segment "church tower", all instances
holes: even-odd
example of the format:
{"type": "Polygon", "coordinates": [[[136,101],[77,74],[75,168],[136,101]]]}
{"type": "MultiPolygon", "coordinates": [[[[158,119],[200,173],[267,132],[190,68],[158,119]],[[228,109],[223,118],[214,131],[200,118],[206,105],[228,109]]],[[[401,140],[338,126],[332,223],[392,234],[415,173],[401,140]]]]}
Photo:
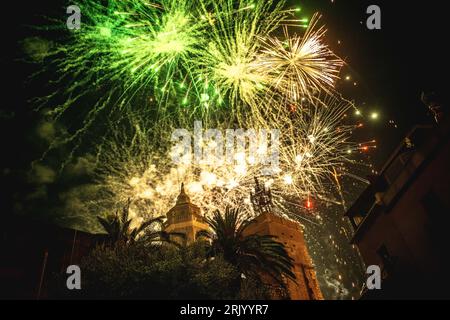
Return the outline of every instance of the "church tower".
{"type": "Polygon", "coordinates": [[[168,211],[165,231],[168,232],[184,233],[186,236],[187,245],[195,241],[197,232],[201,230],[209,230],[209,226],[202,215],[200,208],[191,202],[189,197],[184,190],[184,184],[182,184],[175,206],[168,211]]]}
{"type": "MultiPolygon", "coordinates": [[[[286,283],[288,290],[290,299],[295,300],[324,300],[320,289],[313,264],[307,249],[302,230],[299,223],[294,221],[283,218],[273,213],[271,192],[255,178],[256,185],[255,192],[251,194],[251,200],[255,211],[258,215],[255,219],[255,223],[249,225],[245,234],[252,234],[271,235],[277,237],[277,241],[283,243],[289,255],[293,260],[294,267],[293,271],[296,277],[296,281],[286,279],[286,283]]],[[[274,293],[274,299],[281,298],[274,293]]]]}

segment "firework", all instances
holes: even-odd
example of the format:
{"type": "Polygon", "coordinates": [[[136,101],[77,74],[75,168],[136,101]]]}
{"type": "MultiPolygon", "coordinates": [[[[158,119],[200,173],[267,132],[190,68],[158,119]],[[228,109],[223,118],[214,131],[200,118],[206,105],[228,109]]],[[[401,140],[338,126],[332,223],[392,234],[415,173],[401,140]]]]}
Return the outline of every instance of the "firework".
{"type": "Polygon", "coordinates": [[[319,98],[319,92],[331,93],[342,62],[324,44],[325,28],[317,28],[318,16],[314,17],[303,36],[291,36],[285,30],[285,42],[272,36],[281,27],[288,28],[302,21],[293,19],[294,9],[285,9],[285,2],[215,0],[162,0],[150,2],[145,0],[114,0],[106,7],[93,0],[79,4],[84,18],[80,31],[72,31],[68,44],[52,47],[46,58],[57,73],[56,83],[62,88],[43,98],[44,103],[57,105],[50,112],[58,118],[72,110],[82,121],[81,128],[67,139],[71,140],[89,131],[99,114],[106,123],[118,113],[127,118],[129,113],[139,109],[139,117],[132,117],[127,128],[113,127],[99,145],[101,150],[97,157],[102,165],[98,172],[99,183],[105,185],[105,209],[129,198],[135,199],[141,215],[144,208],[152,208],[162,215],[176,196],[179,184],[184,181],[194,201],[206,209],[206,213],[238,203],[245,203],[247,213],[251,211],[249,196],[255,176],[261,175],[261,167],[252,163],[251,156],[239,153],[233,156],[238,159],[245,159],[244,163],[216,165],[170,165],[170,155],[168,134],[175,128],[187,127],[198,116],[208,128],[244,127],[268,129],[282,127],[279,171],[262,179],[273,188],[274,201],[282,208],[285,201],[297,203],[314,195],[318,197],[325,193],[325,181],[333,181],[337,170],[347,159],[347,135],[351,129],[338,124],[350,104],[319,98]]]}
{"type": "MultiPolygon", "coordinates": [[[[357,146],[348,141],[351,132],[356,126],[342,125],[342,120],[352,107],[350,103],[328,98],[311,104],[309,113],[301,112],[293,119],[283,118],[284,130],[280,133],[279,162],[277,169],[267,173],[265,165],[255,160],[255,155],[237,150],[233,155],[234,163],[216,162],[195,163],[188,161],[176,164],[171,161],[170,149],[155,151],[151,144],[147,143],[148,136],[139,120],[131,120],[132,134],[129,129],[117,128],[118,135],[115,141],[110,139],[99,156],[101,166],[97,177],[99,185],[103,187],[107,196],[100,197],[106,206],[114,207],[130,198],[133,203],[132,208],[140,217],[150,213],[154,215],[163,215],[173,206],[179,191],[180,184],[184,183],[192,201],[201,207],[207,216],[217,209],[224,210],[226,206],[241,206],[243,212],[251,216],[253,212],[250,200],[250,194],[253,190],[255,176],[261,179],[272,191],[274,204],[280,214],[303,217],[309,212],[311,199],[319,199],[339,203],[339,200],[333,200],[330,189],[338,183],[337,176],[344,173],[346,164],[350,162],[347,151],[350,147],[356,150],[357,146]]],[[[261,144],[257,150],[262,150],[268,146],[261,144]]],[[[210,141],[202,141],[206,146],[210,141]]]]}
{"type": "Polygon", "coordinates": [[[313,19],[304,36],[291,37],[286,33],[288,48],[284,47],[283,42],[271,36],[281,27],[298,26],[303,20],[294,18],[295,9],[285,8],[285,2],[258,1],[163,0],[153,1],[141,0],[109,1],[108,7],[91,0],[79,4],[84,17],[80,30],[64,31],[68,38],[46,50],[45,66],[43,73],[48,73],[52,84],[56,85],[49,94],[37,99],[36,105],[50,109],[50,114],[59,117],[70,111],[77,113],[82,122],[78,135],[88,130],[100,113],[108,114],[114,108],[128,108],[135,105],[144,109],[158,121],[162,119],[171,119],[175,122],[188,122],[198,116],[205,121],[223,121],[245,123],[245,117],[256,117],[261,111],[280,105],[271,103],[272,93],[277,93],[278,99],[294,101],[300,96],[307,96],[320,89],[329,90],[336,78],[341,61],[332,54],[323,41],[325,31],[322,27],[316,30],[317,18],[313,19]]]}
{"type": "Polygon", "coordinates": [[[199,22],[197,18],[199,14],[197,1],[183,0],[163,0],[152,2],[140,0],[110,1],[107,7],[97,1],[89,0],[78,4],[83,15],[83,20],[80,30],[64,30],[67,38],[47,49],[43,71],[33,77],[37,79],[48,78],[50,94],[38,98],[34,103],[38,109],[46,107],[56,119],[75,112],[82,121],[79,128],[71,139],[86,132],[101,113],[107,114],[118,108],[122,109],[137,105],[147,111],[147,115],[157,119],[184,115],[178,109],[178,104],[172,103],[174,98],[178,96],[178,90],[188,91],[193,89],[182,84],[188,78],[192,68],[191,61],[197,50],[203,46],[205,22],[199,22]]]}
{"type": "Polygon", "coordinates": [[[199,76],[205,79],[207,88],[210,84],[214,89],[215,102],[220,105],[225,101],[231,111],[238,119],[243,117],[245,113],[253,113],[259,108],[269,84],[269,78],[259,69],[257,57],[261,49],[261,43],[260,39],[266,37],[283,23],[287,23],[292,10],[284,10],[285,1],[281,1],[275,4],[271,1],[258,1],[252,2],[225,0],[219,0],[210,8],[203,6],[205,12],[203,17],[210,22],[209,40],[206,50],[202,51],[198,61],[198,68],[199,76]]]}
{"type": "Polygon", "coordinates": [[[326,30],[323,26],[317,27],[321,15],[315,14],[311,20],[307,28],[305,33],[301,36],[296,35],[290,36],[287,27],[283,28],[285,37],[281,39],[273,37],[263,40],[264,48],[261,55],[258,59],[259,73],[265,74],[270,80],[271,92],[276,92],[285,104],[297,103],[303,99],[312,99],[312,96],[321,92],[332,93],[336,81],[339,77],[340,70],[343,65],[343,61],[334,54],[325,43],[324,38],[326,30]]]}

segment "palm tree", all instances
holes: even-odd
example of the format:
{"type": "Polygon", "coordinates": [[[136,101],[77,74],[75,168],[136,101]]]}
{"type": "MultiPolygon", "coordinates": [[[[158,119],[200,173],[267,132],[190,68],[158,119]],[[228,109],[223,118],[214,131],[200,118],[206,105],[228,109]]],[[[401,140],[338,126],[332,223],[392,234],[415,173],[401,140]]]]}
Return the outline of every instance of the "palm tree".
{"type": "Polygon", "coordinates": [[[293,265],[293,260],[289,256],[283,244],[277,241],[274,236],[268,235],[248,234],[244,233],[254,220],[240,218],[239,209],[233,209],[227,208],[223,216],[217,209],[212,218],[205,218],[212,232],[203,230],[196,235],[208,240],[211,255],[222,254],[225,260],[237,267],[244,277],[255,277],[260,280],[262,275],[268,275],[277,281],[280,285],[284,285],[282,279],[283,275],[295,281],[295,275],[292,271],[293,265]]]}
{"type": "Polygon", "coordinates": [[[107,218],[98,216],[97,218],[99,222],[103,227],[107,233],[109,242],[111,245],[120,244],[131,244],[137,241],[138,237],[142,232],[146,231],[140,239],[144,242],[150,243],[163,241],[178,244],[178,242],[172,240],[173,237],[178,237],[183,238],[185,234],[173,233],[168,233],[164,231],[146,230],[149,227],[155,224],[163,225],[164,217],[162,216],[145,221],[139,227],[131,228],[131,224],[132,220],[129,216],[129,210],[131,202],[129,198],[126,204],[119,213],[117,210],[115,214],[105,217],[107,218]]]}

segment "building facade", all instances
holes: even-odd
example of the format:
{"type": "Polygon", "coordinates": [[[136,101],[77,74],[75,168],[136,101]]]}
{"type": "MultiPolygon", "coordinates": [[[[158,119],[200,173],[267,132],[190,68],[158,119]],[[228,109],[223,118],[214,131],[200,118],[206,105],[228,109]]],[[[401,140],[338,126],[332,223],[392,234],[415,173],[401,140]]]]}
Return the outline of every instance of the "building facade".
{"type": "Polygon", "coordinates": [[[296,277],[296,282],[290,279],[286,279],[286,283],[290,299],[295,300],[324,300],[317,280],[316,273],[307,249],[302,230],[299,223],[281,217],[269,212],[261,214],[255,218],[255,222],[249,225],[246,230],[246,234],[251,234],[270,235],[275,236],[277,241],[283,243],[289,255],[293,260],[293,271],[296,277]]]}
{"type": "Polygon", "coordinates": [[[186,239],[185,239],[188,244],[195,241],[198,231],[203,230],[208,230],[209,227],[204,218],[199,207],[192,203],[191,202],[189,197],[184,190],[184,184],[182,184],[179,196],[178,197],[175,206],[168,211],[167,215],[167,219],[165,227],[165,232],[176,233],[180,233],[185,235],[186,239]]]}
{"type": "Polygon", "coordinates": [[[450,220],[450,123],[448,117],[435,126],[417,126],[410,132],[385,165],[380,174],[371,178],[371,184],[349,210],[347,214],[354,228],[352,243],[357,246],[366,265],[379,265],[382,271],[382,283],[381,290],[368,290],[364,287],[362,299],[450,298],[450,293],[447,287],[450,283],[447,275],[450,265],[450,239],[447,234],[450,220]]]}

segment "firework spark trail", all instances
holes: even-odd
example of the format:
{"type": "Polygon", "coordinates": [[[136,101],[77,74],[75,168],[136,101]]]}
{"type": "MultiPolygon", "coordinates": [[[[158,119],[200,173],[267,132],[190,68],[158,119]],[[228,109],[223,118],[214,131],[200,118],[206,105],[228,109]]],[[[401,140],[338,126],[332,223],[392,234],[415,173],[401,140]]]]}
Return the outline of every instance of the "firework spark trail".
{"type": "Polygon", "coordinates": [[[58,73],[54,83],[68,85],[42,100],[49,102],[57,95],[64,101],[52,109],[52,114],[58,117],[91,99],[97,102],[80,110],[83,126],[68,139],[73,140],[89,130],[99,113],[113,114],[117,109],[125,115],[132,109],[141,109],[140,117],[147,119],[137,127],[133,119],[134,129],[131,141],[127,134],[117,136],[118,129],[101,143],[102,153],[99,157],[104,166],[99,175],[114,195],[114,201],[119,202],[129,197],[154,202],[160,213],[174,198],[178,189],[176,185],[184,181],[196,201],[208,211],[244,201],[250,212],[250,204],[247,197],[260,168],[256,166],[178,167],[161,170],[168,163],[169,153],[160,147],[174,128],[191,127],[192,120],[198,116],[208,128],[232,128],[237,125],[247,128],[283,128],[280,154],[281,168],[278,174],[267,179],[272,188],[276,204],[288,211],[283,203],[289,196],[297,200],[313,196],[325,198],[325,185],[335,167],[342,167],[347,159],[343,151],[349,150],[348,135],[352,128],[340,125],[343,115],[349,107],[349,103],[319,98],[319,92],[331,93],[342,62],[324,44],[325,28],[317,28],[318,16],[314,16],[304,35],[291,37],[286,29],[299,23],[293,17],[294,9],[285,9],[285,2],[262,1],[202,0],[163,0],[152,2],[141,0],[110,1],[110,6],[105,7],[92,0],[80,5],[85,20],[81,30],[74,33],[68,45],[55,47],[49,56],[58,73]],[[284,26],[287,44],[271,34],[284,26]]]}
{"type": "Polygon", "coordinates": [[[294,104],[306,99],[311,100],[314,95],[323,92],[333,95],[335,83],[339,78],[340,69],[345,63],[331,51],[324,41],[326,30],[323,26],[317,27],[321,16],[316,13],[311,20],[304,34],[301,36],[296,35],[290,36],[286,25],[283,29],[285,38],[281,39],[274,37],[270,37],[266,39],[262,39],[263,47],[262,53],[258,58],[259,73],[266,74],[270,81],[271,90],[267,92],[276,92],[286,105],[294,104]]]}
{"type": "Polygon", "coordinates": [[[251,113],[254,115],[263,102],[261,98],[265,95],[265,91],[270,80],[259,68],[256,58],[261,48],[260,38],[266,37],[284,23],[288,23],[288,19],[292,14],[293,10],[284,10],[285,1],[281,1],[276,4],[271,1],[257,1],[250,5],[244,2],[238,2],[230,0],[215,1],[211,11],[207,6],[203,6],[205,12],[203,16],[210,21],[210,39],[206,50],[202,51],[201,55],[198,60],[198,71],[216,90],[216,103],[221,104],[225,100],[232,112],[232,118],[236,117],[239,123],[245,114],[251,113]]]}
{"type": "MultiPolygon", "coordinates": [[[[180,184],[184,182],[193,202],[200,206],[207,215],[218,209],[223,211],[226,206],[240,205],[243,212],[249,215],[253,214],[249,196],[254,187],[254,177],[260,177],[268,187],[272,189],[274,203],[279,213],[296,218],[307,216],[308,209],[304,202],[314,198],[325,202],[330,195],[328,190],[335,182],[335,170],[345,170],[345,165],[349,162],[347,150],[357,147],[347,141],[354,126],[344,126],[341,122],[346,112],[352,108],[352,104],[329,98],[322,101],[317,100],[310,114],[300,113],[294,121],[287,119],[282,124],[287,129],[281,132],[279,153],[280,157],[279,169],[269,175],[263,172],[265,165],[251,159],[255,156],[246,152],[236,151],[234,155],[235,163],[208,162],[196,164],[189,162],[174,164],[171,160],[170,151],[156,151],[148,140],[148,134],[145,130],[146,125],[138,118],[131,117],[127,128],[115,127],[116,137],[107,141],[99,157],[100,168],[97,178],[98,183],[104,190],[100,206],[113,208],[130,198],[133,200],[133,210],[139,216],[145,216],[151,212],[156,215],[164,215],[174,203],[179,191],[180,184]]],[[[206,146],[209,141],[202,141],[206,146]]]]}
{"type": "Polygon", "coordinates": [[[281,42],[270,35],[283,26],[299,26],[300,20],[294,19],[295,9],[285,9],[285,2],[258,1],[162,0],[151,2],[143,0],[110,1],[107,7],[92,0],[78,4],[84,16],[81,30],[70,32],[69,38],[51,48],[47,54],[47,66],[43,69],[54,75],[50,83],[58,87],[49,95],[37,99],[36,105],[51,109],[50,114],[57,118],[69,111],[80,113],[81,125],[72,138],[85,133],[100,113],[105,113],[117,107],[125,108],[131,105],[138,105],[154,116],[156,120],[173,118],[173,123],[187,123],[197,116],[208,122],[210,118],[217,122],[234,121],[245,123],[245,117],[257,117],[261,112],[281,106],[267,99],[274,91],[283,99],[294,100],[300,94],[309,96],[312,89],[331,89],[340,60],[334,58],[323,42],[324,28],[315,29],[317,19],[313,19],[304,36],[291,38],[286,32],[293,53],[281,46],[281,42]],[[296,60],[292,68],[289,64],[289,58],[296,60]],[[295,81],[301,83],[300,88],[296,88],[295,81]]]}
{"type": "Polygon", "coordinates": [[[33,102],[38,108],[51,108],[49,114],[57,119],[64,116],[67,112],[77,110],[83,119],[81,124],[69,140],[73,140],[87,131],[102,111],[138,105],[148,109],[148,113],[167,119],[165,113],[171,113],[174,117],[182,114],[169,103],[179,82],[190,75],[192,57],[202,45],[205,22],[198,23],[196,1],[159,0],[156,4],[141,0],[127,0],[125,1],[110,1],[108,8],[95,1],[86,1],[78,5],[83,13],[83,24],[80,30],[71,32],[69,39],[53,47],[47,54],[46,60],[48,64],[41,73],[33,76],[49,73],[52,79],[48,83],[58,87],[48,95],[38,98],[33,102]],[[160,103],[150,103],[156,101],[160,103]]]}

